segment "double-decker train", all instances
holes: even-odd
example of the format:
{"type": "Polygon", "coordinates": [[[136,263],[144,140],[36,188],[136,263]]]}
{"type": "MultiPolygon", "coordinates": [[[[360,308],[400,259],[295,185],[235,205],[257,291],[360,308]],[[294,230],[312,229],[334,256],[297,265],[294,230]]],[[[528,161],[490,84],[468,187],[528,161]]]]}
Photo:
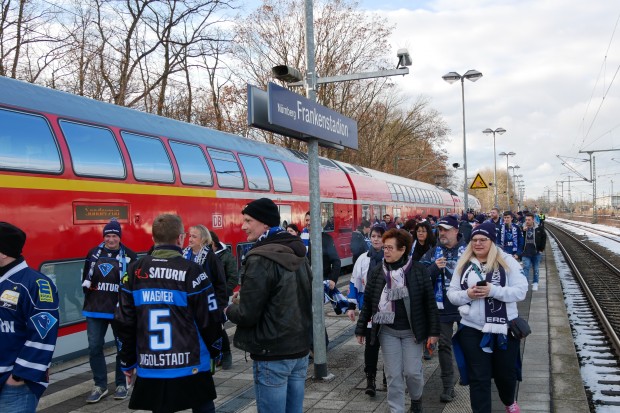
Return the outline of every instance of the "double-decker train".
{"type": "MultiPolygon", "coordinates": [[[[24,254],[29,265],[51,277],[57,285],[60,298],[60,334],[54,357],[57,361],[85,352],[87,345],[82,307],[81,273],[87,251],[102,240],[102,227],[114,216],[122,225],[122,242],[137,252],[147,251],[152,244],[150,230],[154,217],[163,212],[180,214],[186,227],[201,223],[214,230],[240,260],[249,243],[241,230],[243,206],[255,199],[268,196],[278,205],[283,223],[302,223],[309,206],[308,158],[303,153],[214,130],[6,78],[0,78],[0,220],[16,224],[28,234],[24,254]]],[[[462,211],[462,195],[436,186],[325,158],[320,158],[321,213],[323,228],[334,238],[343,266],[351,263],[350,241],[352,232],[363,218],[380,219],[386,213],[404,218],[430,214],[439,216],[462,211]]],[[[480,209],[478,200],[470,195],[469,206],[480,209]]]]}

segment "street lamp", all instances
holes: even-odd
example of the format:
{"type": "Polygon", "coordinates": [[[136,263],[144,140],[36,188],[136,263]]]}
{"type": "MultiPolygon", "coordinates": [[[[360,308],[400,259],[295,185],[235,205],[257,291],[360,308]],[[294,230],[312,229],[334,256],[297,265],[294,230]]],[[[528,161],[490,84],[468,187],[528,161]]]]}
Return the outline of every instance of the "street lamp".
{"type": "Polygon", "coordinates": [[[516,166],[511,166],[508,168],[512,170],[513,178],[513,190],[514,192],[513,197],[516,197],[516,193],[515,178],[515,171],[516,169],[520,169],[520,166],[518,165],[514,165],[516,166]]]}
{"type": "Polygon", "coordinates": [[[506,156],[507,172],[506,184],[507,204],[507,211],[511,210],[510,209],[509,192],[509,173],[508,168],[509,156],[513,156],[517,154],[511,151],[512,152],[505,153],[507,152],[503,152],[499,153],[499,156],[506,156]]]}
{"type": "Polygon", "coordinates": [[[468,210],[468,196],[467,173],[466,146],[465,112],[464,89],[464,78],[474,82],[483,76],[481,72],[474,70],[469,70],[462,76],[456,72],[450,72],[441,78],[450,84],[451,84],[459,80],[461,81],[462,91],[462,106],[463,128],[463,152],[464,160],[463,158],[464,178],[464,203],[465,210],[468,210]]]}
{"type": "Polygon", "coordinates": [[[507,131],[501,127],[494,130],[488,128],[481,132],[486,134],[493,133],[494,159],[494,206],[498,209],[498,197],[496,181],[497,182],[496,172],[497,168],[496,161],[497,154],[496,153],[496,147],[495,134],[502,134],[507,131]]]}

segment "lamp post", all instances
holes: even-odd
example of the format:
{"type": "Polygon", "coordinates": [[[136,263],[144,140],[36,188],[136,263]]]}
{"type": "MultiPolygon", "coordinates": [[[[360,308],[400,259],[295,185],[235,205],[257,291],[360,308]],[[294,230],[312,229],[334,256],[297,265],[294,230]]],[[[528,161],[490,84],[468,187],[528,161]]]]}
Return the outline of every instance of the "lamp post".
{"type": "Polygon", "coordinates": [[[514,165],[516,166],[511,166],[508,168],[512,170],[513,177],[512,175],[513,181],[513,193],[514,191],[513,197],[517,198],[516,197],[517,193],[515,181],[515,175],[516,169],[520,169],[520,166],[518,165],[514,165]]]}
{"type": "Polygon", "coordinates": [[[483,76],[481,72],[474,70],[469,70],[463,75],[461,75],[456,72],[449,72],[441,78],[450,84],[451,84],[459,80],[461,81],[462,91],[462,107],[463,129],[463,150],[464,186],[464,206],[466,211],[468,208],[468,196],[467,173],[466,146],[465,112],[464,89],[464,80],[467,79],[474,82],[483,76]]]}
{"type": "Polygon", "coordinates": [[[520,182],[519,179],[524,176],[522,174],[516,175],[514,175],[514,169],[513,171],[513,182],[514,190],[515,206],[517,207],[517,211],[520,210],[519,195],[518,187],[520,182]]]}
{"type": "Polygon", "coordinates": [[[496,160],[497,156],[496,151],[496,142],[495,137],[496,133],[501,135],[507,131],[501,127],[494,130],[488,128],[481,132],[485,134],[493,133],[494,160],[494,206],[498,209],[498,202],[497,183],[497,179],[496,175],[497,167],[496,160]]]}
{"type": "Polygon", "coordinates": [[[508,211],[510,210],[509,191],[509,173],[508,169],[509,157],[517,154],[511,151],[507,153],[506,152],[502,152],[498,155],[501,156],[506,156],[507,172],[506,184],[507,210],[508,211]]]}

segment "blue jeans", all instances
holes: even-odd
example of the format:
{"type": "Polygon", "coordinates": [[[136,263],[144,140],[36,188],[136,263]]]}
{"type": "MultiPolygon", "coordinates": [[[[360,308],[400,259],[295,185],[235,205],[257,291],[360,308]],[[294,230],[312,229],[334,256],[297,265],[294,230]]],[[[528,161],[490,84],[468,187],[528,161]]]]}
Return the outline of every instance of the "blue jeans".
{"type": "Polygon", "coordinates": [[[533,283],[539,283],[539,264],[541,259],[541,255],[542,254],[538,253],[534,256],[530,257],[522,256],[523,268],[523,272],[527,279],[529,279],[530,268],[533,267],[533,273],[534,271],[533,279],[533,283]]]}
{"type": "MultiPolygon", "coordinates": [[[[112,319],[95,318],[87,317],[87,334],[90,366],[93,373],[95,385],[106,390],[108,384],[107,381],[107,368],[103,348],[105,337],[108,327],[111,323],[112,319]]],[[[125,377],[120,368],[120,358],[117,352],[116,361],[116,369],[115,380],[116,386],[125,386],[126,382],[125,377]]]]}
{"type": "Polygon", "coordinates": [[[19,385],[18,386],[8,385],[5,383],[0,391],[0,406],[2,411],[14,413],[34,413],[36,409],[39,399],[29,388],[27,384],[19,385]]]}
{"type": "Polygon", "coordinates": [[[301,413],[303,410],[304,391],[308,365],[308,355],[302,358],[271,361],[254,361],[253,365],[254,383],[255,393],[258,413],[301,413]]]}

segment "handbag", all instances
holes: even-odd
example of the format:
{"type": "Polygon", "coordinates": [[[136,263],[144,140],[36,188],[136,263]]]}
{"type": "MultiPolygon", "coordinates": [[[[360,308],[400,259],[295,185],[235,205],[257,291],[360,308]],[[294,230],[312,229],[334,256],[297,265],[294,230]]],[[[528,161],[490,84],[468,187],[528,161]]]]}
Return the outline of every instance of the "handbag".
{"type": "Polygon", "coordinates": [[[516,317],[515,319],[509,321],[509,325],[508,327],[513,337],[519,340],[526,338],[527,336],[531,334],[531,329],[527,321],[520,317],[516,317]]]}

